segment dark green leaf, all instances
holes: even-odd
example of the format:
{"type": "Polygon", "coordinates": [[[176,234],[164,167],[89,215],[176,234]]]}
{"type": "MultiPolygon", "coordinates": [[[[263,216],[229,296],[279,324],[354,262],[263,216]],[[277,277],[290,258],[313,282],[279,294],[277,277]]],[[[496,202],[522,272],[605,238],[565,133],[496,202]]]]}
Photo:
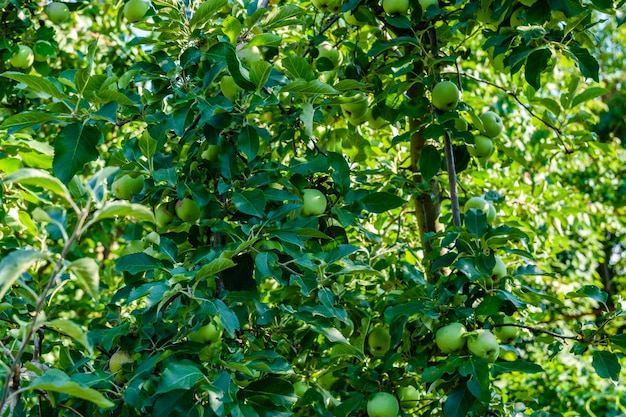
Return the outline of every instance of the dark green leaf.
{"type": "Polygon", "coordinates": [[[468,412],[476,401],[476,399],[472,394],[466,384],[461,384],[449,393],[448,397],[444,403],[443,410],[444,417],[466,417],[468,412]]]}
{"type": "Polygon", "coordinates": [[[60,179],[63,183],[68,184],[74,175],[83,169],[84,165],[89,162],[96,160],[99,155],[97,148],[98,143],[101,137],[101,131],[94,126],[86,125],[79,123],[74,123],[63,128],[56,138],[54,145],[55,153],[53,163],[53,171],[55,176],[60,179]]]}
{"type": "Polygon", "coordinates": [[[156,390],[156,394],[161,394],[179,389],[188,390],[192,388],[203,376],[203,374],[199,368],[191,361],[182,361],[178,362],[173,362],[169,363],[163,372],[160,379],[159,384],[156,390]]]}
{"type": "Polygon", "coordinates": [[[406,204],[405,200],[398,196],[390,193],[384,192],[375,192],[369,194],[364,197],[361,201],[364,206],[366,210],[376,213],[380,213],[400,207],[406,204]]]}
{"type": "Polygon", "coordinates": [[[543,368],[539,365],[534,363],[519,359],[518,360],[509,362],[497,362],[492,365],[492,372],[495,377],[503,373],[518,372],[530,374],[544,372],[543,368]]]}
{"type": "Polygon", "coordinates": [[[34,379],[25,389],[30,390],[38,390],[61,393],[74,397],[83,399],[91,402],[103,408],[112,408],[115,404],[106,398],[99,392],[94,389],[83,386],[76,382],[71,380],[65,373],[57,369],[50,369],[40,376],[34,379]]]}
{"type": "Polygon", "coordinates": [[[547,67],[552,54],[548,48],[542,48],[532,51],[528,56],[525,67],[525,78],[528,83],[535,88],[539,89],[541,86],[541,74],[547,67]]]}
{"type": "Polygon", "coordinates": [[[591,78],[597,82],[599,82],[599,65],[597,60],[590,54],[588,50],[576,44],[571,44],[569,47],[569,51],[571,55],[577,62],[582,75],[586,77],[591,78]]]}
{"type": "Polygon", "coordinates": [[[609,378],[616,382],[619,381],[619,377],[621,368],[617,355],[611,352],[605,351],[599,351],[597,350],[593,352],[593,359],[592,364],[598,375],[603,378],[609,378]]]}
{"type": "Polygon", "coordinates": [[[232,199],[235,206],[240,212],[257,217],[263,217],[266,203],[265,197],[263,191],[256,189],[235,193],[232,198],[232,199]]]}
{"type": "Polygon", "coordinates": [[[464,220],[467,230],[471,233],[478,238],[482,237],[488,229],[487,219],[485,214],[482,210],[474,208],[470,208],[465,214],[464,220]]]}
{"type": "Polygon", "coordinates": [[[147,254],[142,252],[125,255],[121,257],[117,260],[115,270],[118,272],[128,272],[134,275],[140,272],[150,271],[163,268],[164,264],[161,260],[154,258],[147,254]]]}
{"type": "Polygon", "coordinates": [[[439,171],[441,164],[441,154],[439,150],[435,147],[431,145],[425,146],[420,154],[419,164],[421,173],[424,181],[430,181],[439,171]]]}

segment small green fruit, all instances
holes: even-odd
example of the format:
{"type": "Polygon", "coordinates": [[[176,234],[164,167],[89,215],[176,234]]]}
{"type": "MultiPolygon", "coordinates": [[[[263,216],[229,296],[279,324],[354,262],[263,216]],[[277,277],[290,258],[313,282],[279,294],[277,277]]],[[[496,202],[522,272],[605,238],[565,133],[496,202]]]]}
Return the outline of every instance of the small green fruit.
{"type": "Polygon", "coordinates": [[[419,3],[422,9],[423,14],[424,13],[432,6],[436,6],[438,7],[439,5],[437,0],[419,0],[419,3]]]}
{"type": "Polygon", "coordinates": [[[406,410],[414,408],[418,406],[419,402],[421,396],[419,391],[412,385],[406,385],[408,386],[399,387],[397,390],[401,408],[406,410]]]}
{"type": "Polygon", "coordinates": [[[457,351],[465,347],[466,343],[465,334],[468,332],[463,324],[455,322],[438,329],[435,336],[435,342],[441,351],[447,354],[457,351]]]}
{"type": "Polygon", "coordinates": [[[324,42],[319,45],[318,50],[319,54],[317,59],[324,58],[331,62],[332,68],[336,68],[341,64],[342,60],[342,56],[340,51],[336,47],[331,44],[327,42],[324,42]]]}
{"type": "MultiPolygon", "coordinates": [[[[518,336],[519,332],[519,328],[515,326],[500,326],[494,328],[494,335],[503,343],[508,344],[514,341],[518,336]]],[[[510,316],[506,316],[503,320],[503,324],[515,324],[516,320],[510,316]]]]}
{"type": "Polygon", "coordinates": [[[140,193],[144,186],[145,180],[145,176],[142,174],[137,176],[133,178],[129,174],[125,174],[113,181],[111,188],[112,191],[115,196],[120,199],[129,200],[136,194],[140,193]]]}
{"type": "Polygon", "coordinates": [[[109,366],[110,372],[114,375],[116,382],[123,382],[126,380],[126,376],[124,375],[123,370],[124,365],[131,364],[135,362],[128,353],[122,350],[118,350],[110,356],[109,362],[109,366]]]}
{"type": "Polygon", "coordinates": [[[65,3],[57,2],[53,2],[48,4],[46,8],[46,13],[48,17],[53,23],[58,24],[62,23],[68,20],[70,15],[70,11],[68,7],[65,3]]]}
{"type": "Polygon", "coordinates": [[[479,135],[474,137],[474,146],[468,146],[467,149],[470,154],[475,157],[481,158],[485,158],[490,156],[494,153],[494,148],[493,141],[489,138],[485,136],[479,135]]]}
{"type": "Polygon", "coordinates": [[[211,320],[211,322],[201,327],[197,330],[189,333],[188,337],[189,341],[200,343],[215,343],[221,340],[223,329],[220,323],[216,320],[211,320]]]}
{"type": "Polygon", "coordinates": [[[490,138],[494,138],[500,135],[503,130],[503,122],[499,115],[492,111],[488,111],[481,114],[480,119],[482,121],[483,127],[481,133],[490,138]]]}
{"type": "Polygon", "coordinates": [[[409,0],[383,0],[382,3],[383,10],[389,15],[393,16],[394,15],[404,16],[408,13],[409,5],[409,0]]]}
{"type": "Polygon", "coordinates": [[[252,46],[250,47],[243,47],[237,50],[237,55],[239,59],[245,66],[250,67],[252,63],[257,62],[262,60],[262,54],[260,50],[257,46],[252,46]]]}
{"type": "Polygon", "coordinates": [[[359,93],[351,97],[345,98],[345,102],[340,105],[345,116],[350,119],[360,119],[367,115],[368,107],[368,102],[367,97],[360,93],[359,93]]]}
{"type": "Polygon", "coordinates": [[[397,417],[400,409],[397,400],[393,394],[385,392],[378,392],[371,396],[367,403],[367,412],[369,417],[397,417]]]}
{"type": "Polygon", "coordinates": [[[471,198],[465,203],[464,207],[464,211],[466,214],[468,210],[472,208],[480,209],[486,216],[487,223],[491,225],[495,220],[497,214],[494,206],[489,202],[481,197],[476,196],[471,198]]]}
{"type": "Polygon", "coordinates": [[[206,149],[202,152],[201,157],[206,160],[210,162],[214,163],[218,161],[219,147],[218,145],[208,145],[206,149]]]}
{"type": "Polygon", "coordinates": [[[460,93],[456,84],[450,81],[442,81],[435,85],[432,91],[432,104],[438,109],[442,111],[449,111],[456,108],[460,99],[460,93]]]}
{"type": "Polygon", "coordinates": [[[499,344],[496,338],[492,332],[486,329],[480,329],[469,333],[467,340],[467,346],[469,351],[476,356],[484,359],[488,362],[495,362],[499,355],[499,344]]]}
{"type": "Polygon", "coordinates": [[[145,15],[150,8],[150,4],[142,0],[129,0],[125,5],[123,9],[123,13],[126,20],[132,23],[142,20],[145,15]]]}
{"type": "Polygon", "coordinates": [[[182,220],[189,223],[195,223],[200,217],[201,210],[197,203],[193,199],[189,198],[185,198],[176,202],[175,209],[176,215],[182,220]]]}
{"type": "Polygon", "coordinates": [[[9,62],[12,66],[16,68],[25,69],[31,67],[34,61],[34,54],[32,50],[29,46],[23,45],[19,45],[16,53],[12,57],[9,62]]]}
{"type": "Polygon", "coordinates": [[[315,216],[323,214],[326,210],[327,204],[327,200],[324,194],[320,191],[316,189],[303,189],[303,202],[302,215],[307,216],[315,216]]]}
{"type": "Polygon", "coordinates": [[[338,13],[340,11],[343,1],[341,0],[312,0],[312,3],[316,9],[322,12],[338,13]]]}
{"type": "Polygon", "coordinates": [[[508,274],[506,265],[503,261],[499,256],[496,255],[494,256],[495,260],[495,265],[493,269],[492,270],[492,280],[495,282],[504,277],[508,274]]]}
{"type": "Polygon", "coordinates": [[[367,340],[369,350],[373,357],[383,357],[387,352],[390,348],[391,344],[391,337],[389,332],[387,328],[380,326],[373,329],[369,334],[367,340]]]}

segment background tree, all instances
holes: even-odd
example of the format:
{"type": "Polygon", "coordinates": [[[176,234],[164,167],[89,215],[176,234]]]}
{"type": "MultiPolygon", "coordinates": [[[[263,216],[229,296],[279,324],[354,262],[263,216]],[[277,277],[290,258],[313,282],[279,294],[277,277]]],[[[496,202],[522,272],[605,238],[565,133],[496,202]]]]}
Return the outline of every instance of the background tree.
{"type": "Polygon", "coordinates": [[[3,36],[0,42],[0,166],[2,218],[0,229],[0,415],[56,415],[169,416],[396,415],[394,397],[403,415],[623,415],[622,375],[625,200],[622,48],[622,5],[604,1],[395,1],[231,2],[227,0],[185,1],[72,2],[64,4],[0,0],[3,36]]]}

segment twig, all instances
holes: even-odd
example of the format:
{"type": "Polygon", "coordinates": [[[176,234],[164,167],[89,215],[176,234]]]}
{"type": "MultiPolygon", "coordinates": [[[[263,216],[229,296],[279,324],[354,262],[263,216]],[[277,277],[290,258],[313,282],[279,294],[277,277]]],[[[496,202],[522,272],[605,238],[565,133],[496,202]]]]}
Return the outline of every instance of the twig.
{"type": "Polygon", "coordinates": [[[457,181],[455,163],[452,144],[448,131],[444,132],[444,149],[446,161],[446,166],[448,173],[449,187],[453,220],[454,226],[461,227],[460,208],[457,187],[457,181]]]}

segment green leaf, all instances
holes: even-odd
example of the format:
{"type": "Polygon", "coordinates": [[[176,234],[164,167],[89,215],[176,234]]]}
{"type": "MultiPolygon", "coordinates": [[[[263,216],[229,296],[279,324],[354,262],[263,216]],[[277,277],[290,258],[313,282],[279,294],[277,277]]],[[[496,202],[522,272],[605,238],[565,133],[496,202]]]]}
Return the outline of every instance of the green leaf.
{"type": "Polygon", "coordinates": [[[609,92],[607,89],[600,87],[591,87],[576,96],[573,101],[571,107],[573,108],[584,102],[603,96],[609,92]]]}
{"type": "Polygon", "coordinates": [[[398,196],[390,193],[384,192],[375,192],[367,195],[361,199],[362,204],[363,204],[366,210],[376,213],[380,213],[400,207],[406,204],[405,200],[398,196]]]}
{"type": "Polygon", "coordinates": [[[335,187],[339,193],[344,194],[348,192],[350,188],[350,167],[348,163],[342,154],[334,152],[328,152],[328,159],[330,166],[332,169],[331,177],[335,183],[335,187]]]}
{"type": "Polygon", "coordinates": [[[9,117],[4,120],[0,125],[0,129],[9,129],[14,128],[19,129],[39,125],[48,122],[57,118],[58,117],[50,113],[37,111],[32,111],[30,112],[23,112],[9,117]]]}
{"type": "Polygon", "coordinates": [[[468,360],[459,368],[459,372],[462,376],[469,377],[466,383],[468,389],[469,389],[473,396],[482,401],[489,401],[490,396],[490,392],[489,388],[490,382],[489,365],[483,360],[477,360],[472,357],[468,360]]]}
{"type": "Polygon", "coordinates": [[[235,193],[232,198],[234,204],[237,209],[238,210],[243,213],[258,217],[263,217],[266,203],[265,197],[263,191],[259,189],[245,191],[235,193]]]}
{"type": "Polygon", "coordinates": [[[115,404],[106,398],[99,392],[93,389],[83,386],[78,383],[73,381],[63,372],[57,369],[50,369],[40,376],[36,378],[27,386],[23,389],[35,391],[38,390],[62,393],[74,397],[83,399],[91,402],[102,408],[112,408],[115,404]]]}
{"type": "Polygon", "coordinates": [[[590,54],[588,50],[579,45],[571,44],[569,48],[570,55],[577,61],[579,68],[583,76],[591,78],[597,82],[599,82],[599,65],[596,59],[590,54]]]}
{"type": "Polygon", "coordinates": [[[592,364],[598,375],[603,378],[609,378],[616,382],[619,381],[619,377],[621,368],[617,355],[611,352],[605,351],[599,351],[597,350],[593,352],[593,357],[592,364]]]}
{"type": "Polygon", "coordinates": [[[186,361],[174,362],[170,362],[162,373],[156,392],[156,394],[161,394],[175,390],[188,390],[194,387],[197,382],[205,376],[202,372],[193,362],[185,360],[186,361]]]}
{"type": "Polygon", "coordinates": [[[221,299],[216,299],[211,302],[215,307],[219,316],[224,329],[231,337],[235,337],[235,332],[240,329],[240,324],[239,320],[237,316],[221,299]]]}
{"type": "Polygon", "coordinates": [[[341,93],[328,84],[316,79],[317,80],[307,81],[299,79],[291,82],[281,88],[281,92],[287,92],[298,93],[308,95],[336,95],[341,93]]]}
{"type": "Polygon", "coordinates": [[[281,46],[282,37],[278,35],[270,33],[264,33],[255,36],[248,44],[248,46],[258,46],[273,47],[277,48],[281,46]]]}
{"type": "Polygon", "coordinates": [[[233,16],[227,16],[222,23],[222,32],[227,35],[229,39],[232,44],[236,44],[242,29],[242,24],[238,19],[233,16]]]}
{"type": "Polygon", "coordinates": [[[487,221],[485,213],[481,209],[471,208],[465,214],[464,220],[467,230],[471,233],[478,238],[482,237],[488,229],[487,221]]]}
{"type": "Polygon", "coordinates": [[[116,263],[115,270],[118,272],[128,272],[134,275],[140,272],[150,271],[164,268],[164,265],[162,261],[142,252],[125,255],[119,258],[116,263]]]}
{"type": "Polygon", "coordinates": [[[584,285],[575,292],[571,292],[567,294],[568,298],[580,298],[587,297],[599,302],[605,304],[608,298],[608,294],[595,285],[584,285]]]}
{"type": "Polygon", "coordinates": [[[235,262],[228,258],[219,257],[214,259],[207,264],[201,267],[201,268],[196,274],[196,278],[199,279],[209,276],[217,275],[219,273],[236,265],[235,262]]]}
{"type": "Polygon", "coordinates": [[[85,125],[78,123],[74,123],[63,128],[57,137],[54,144],[55,152],[53,163],[53,172],[56,177],[60,179],[63,183],[68,184],[75,174],[82,170],[86,163],[96,160],[99,155],[97,148],[98,143],[101,137],[101,131],[94,126],[85,125]]]}
{"type": "Polygon", "coordinates": [[[427,145],[422,149],[419,160],[420,171],[424,180],[425,181],[429,181],[438,173],[441,166],[441,153],[435,146],[431,145],[427,145]]]}
{"type": "Polygon", "coordinates": [[[296,25],[305,23],[300,18],[306,11],[294,4],[287,4],[273,7],[271,12],[267,16],[263,25],[266,30],[269,30],[290,25],[296,25]]]}
{"type": "Polygon", "coordinates": [[[449,393],[443,407],[443,411],[444,417],[466,417],[469,411],[477,399],[471,394],[471,393],[468,387],[464,384],[461,384],[449,393]]]}
{"type": "Polygon", "coordinates": [[[5,72],[0,75],[24,84],[31,90],[37,93],[42,93],[62,101],[70,101],[70,97],[60,90],[56,84],[48,79],[38,76],[30,75],[19,72],[5,72]]]}
{"type": "Polygon", "coordinates": [[[48,325],[63,333],[82,345],[87,349],[90,355],[93,355],[93,347],[88,338],[85,330],[80,326],[74,322],[70,320],[62,319],[56,319],[49,322],[48,325]]]}
{"type": "Polygon", "coordinates": [[[189,22],[189,26],[193,29],[199,25],[203,26],[212,21],[212,16],[221,9],[228,4],[228,0],[208,0],[201,3],[200,5],[195,11],[189,22]]]}
{"type": "Polygon", "coordinates": [[[124,201],[109,201],[101,208],[96,211],[93,215],[91,222],[92,223],[106,219],[121,217],[135,219],[139,221],[144,221],[154,223],[155,221],[153,212],[147,207],[143,205],[124,201]]]}
{"type": "Polygon", "coordinates": [[[301,113],[299,118],[302,123],[304,127],[304,131],[307,137],[313,136],[313,129],[315,110],[314,106],[308,102],[302,104],[301,109],[301,113]]]}
{"type": "Polygon", "coordinates": [[[626,350],[626,333],[623,333],[623,334],[612,336],[609,337],[609,341],[616,346],[622,349],[622,350],[626,350]]]}
{"type": "Polygon", "coordinates": [[[97,302],[99,298],[99,284],[100,280],[99,275],[99,266],[95,260],[91,258],[81,258],[70,263],[67,268],[70,273],[77,279],[79,283],[89,294],[97,302]]]}
{"type": "Polygon", "coordinates": [[[267,377],[260,380],[251,382],[242,393],[245,399],[245,403],[252,406],[253,408],[266,409],[266,411],[261,414],[265,416],[284,416],[279,413],[280,408],[288,410],[297,402],[297,397],[294,392],[292,383],[280,378],[272,377],[267,377]]]}
{"type": "Polygon", "coordinates": [[[11,252],[0,261],[0,300],[1,300],[14,283],[24,273],[36,262],[48,259],[47,253],[39,251],[26,249],[18,249],[11,252]]]}
{"type": "Polygon", "coordinates": [[[543,368],[538,364],[519,359],[514,361],[508,362],[497,362],[492,365],[492,372],[494,377],[504,373],[508,373],[517,372],[531,374],[539,373],[544,372],[543,368]]]}
{"type": "Polygon", "coordinates": [[[532,86],[538,90],[541,86],[541,74],[547,67],[552,54],[549,48],[539,48],[530,53],[528,56],[525,67],[525,77],[527,82],[532,86]]]}
{"type": "Polygon", "coordinates": [[[272,66],[269,62],[265,61],[258,61],[251,64],[250,72],[249,73],[251,82],[256,86],[256,90],[259,91],[264,87],[268,80],[272,70],[272,66]]]}
{"type": "Polygon", "coordinates": [[[31,168],[23,168],[4,178],[3,183],[15,183],[27,185],[31,185],[41,187],[65,199],[73,204],[69,191],[63,183],[56,178],[52,176],[45,171],[31,168]]]}
{"type": "Polygon", "coordinates": [[[237,139],[237,143],[241,150],[247,157],[249,161],[254,159],[258,155],[259,149],[259,136],[257,130],[253,126],[249,125],[245,125],[240,131],[237,139]]]}

